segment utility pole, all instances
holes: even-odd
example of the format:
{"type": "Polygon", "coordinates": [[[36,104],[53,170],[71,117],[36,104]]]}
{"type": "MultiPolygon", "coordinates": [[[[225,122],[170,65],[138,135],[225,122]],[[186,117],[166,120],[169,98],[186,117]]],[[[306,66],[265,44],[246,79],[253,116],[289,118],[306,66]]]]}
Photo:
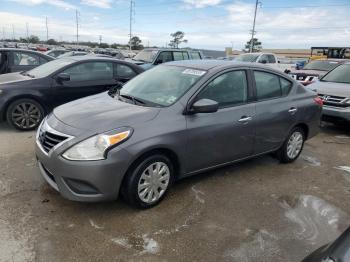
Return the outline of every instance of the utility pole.
{"type": "Polygon", "coordinates": [[[131,52],[132,46],[131,42],[132,36],[132,25],[134,4],[134,0],[130,0],[130,25],[129,30],[130,28],[129,37],[129,49],[131,52]]]}
{"type": "Polygon", "coordinates": [[[79,43],[79,28],[78,30],[79,26],[79,13],[77,9],[76,10],[76,44],[78,47],[79,43]]]}
{"type": "Polygon", "coordinates": [[[26,31],[27,41],[29,44],[29,25],[27,21],[26,23],[26,31]]]}
{"type": "Polygon", "coordinates": [[[47,42],[49,40],[48,27],[48,19],[46,15],[46,34],[47,42]]]}
{"type": "Polygon", "coordinates": [[[256,17],[257,13],[257,9],[259,2],[260,1],[256,0],[255,9],[254,15],[253,28],[251,33],[252,37],[251,35],[250,49],[249,52],[252,53],[253,51],[253,43],[255,31],[256,17]]]}
{"type": "Polygon", "coordinates": [[[102,35],[99,35],[99,43],[101,47],[102,39],[102,35]]]}
{"type": "Polygon", "coordinates": [[[3,40],[4,42],[6,38],[5,33],[5,27],[2,27],[2,30],[3,40]]]}
{"type": "Polygon", "coordinates": [[[12,31],[13,35],[12,39],[15,40],[15,31],[14,24],[12,24],[12,31]]]}

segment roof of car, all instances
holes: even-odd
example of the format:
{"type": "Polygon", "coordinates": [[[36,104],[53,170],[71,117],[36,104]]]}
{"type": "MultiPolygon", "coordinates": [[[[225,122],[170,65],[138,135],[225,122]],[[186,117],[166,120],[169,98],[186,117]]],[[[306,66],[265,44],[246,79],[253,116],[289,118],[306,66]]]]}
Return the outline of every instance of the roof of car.
{"type": "Polygon", "coordinates": [[[214,68],[225,67],[247,67],[266,68],[266,66],[257,63],[243,62],[239,62],[227,60],[216,60],[212,59],[214,60],[185,60],[170,62],[166,63],[165,65],[181,66],[184,67],[193,68],[203,70],[209,70],[214,68]]]}
{"type": "Polygon", "coordinates": [[[44,53],[28,49],[12,48],[0,48],[0,51],[15,51],[15,52],[17,51],[30,53],[39,55],[44,56],[44,57],[54,59],[51,56],[47,55],[44,53]]]}
{"type": "Polygon", "coordinates": [[[199,50],[185,49],[169,48],[146,48],[143,50],[148,51],[188,51],[199,52],[199,50]]]}

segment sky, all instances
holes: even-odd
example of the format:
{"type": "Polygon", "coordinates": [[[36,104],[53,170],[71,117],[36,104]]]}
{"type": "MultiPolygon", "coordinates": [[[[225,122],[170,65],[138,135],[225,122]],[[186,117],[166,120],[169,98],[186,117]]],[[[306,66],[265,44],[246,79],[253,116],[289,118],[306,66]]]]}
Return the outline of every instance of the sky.
{"type": "MultiPolygon", "coordinates": [[[[196,48],[222,50],[226,47],[233,47],[239,50],[244,47],[245,42],[249,40],[253,22],[255,0],[135,0],[132,23],[132,34],[141,38],[143,45],[148,46],[165,46],[171,39],[170,34],[179,30],[184,32],[188,43],[181,45],[196,48]]],[[[127,44],[129,37],[130,9],[130,0],[0,0],[0,38],[13,38],[13,31],[16,38],[26,37],[28,24],[29,34],[39,36],[42,40],[46,40],[46,29],[45,22],[47,16],[49,37],[58,40],[74,41],[76,32],[76,9],[79,15],[79,40],[99,42],[99,36],[102,35],[102,42],[127,44]]],[[[350,46],[350,0],[295,0],[291,1],[273,0],[261,0],[258,7],[256,25],[256,37],[262,42],[263,48],[303,48],[308,49],[312,46],[350,46]]]]}

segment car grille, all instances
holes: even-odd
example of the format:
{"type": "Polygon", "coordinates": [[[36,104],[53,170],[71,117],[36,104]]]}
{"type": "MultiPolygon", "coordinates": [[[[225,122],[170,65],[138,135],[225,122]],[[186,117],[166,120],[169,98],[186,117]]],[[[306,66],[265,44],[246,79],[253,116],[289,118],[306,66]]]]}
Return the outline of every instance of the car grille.
{"type": "Polygon", "coordinates": [[[68,136],[65,136],[62,134],[53,133],[55,132],[52,130],[48,131],[46,128],[47,125],[43,124],[39,132],[38,139],[38,140],[44,151],[47,153],[53,148],[57,145],[61,143],[69,138],[68,136]]]}
{"type": "Polygon", "coordinates": [[[322,94],[318,94],[319,96],[323,101],[324,105],[332,106],[337,107],[348,107],[349,105],[344,103],[344,102],[346,99],[346,97],[333,96],[329,95],[322,94]]]}

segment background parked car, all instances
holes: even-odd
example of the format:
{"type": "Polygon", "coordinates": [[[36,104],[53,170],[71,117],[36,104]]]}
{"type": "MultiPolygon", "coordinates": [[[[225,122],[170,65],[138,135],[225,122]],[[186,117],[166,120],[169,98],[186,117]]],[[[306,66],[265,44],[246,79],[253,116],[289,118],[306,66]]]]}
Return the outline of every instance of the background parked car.
{"type": "Polygon", "coordinates": [[[58,56],[57,58],[71,57],[74,56],[83,56],[89,54],[89,52],[81,51],[69,51],[71,52],[66,52],[63,54],[58,56]]]}
{"type": "Polygon", "coordinates": [[[51,50],[50,50],[46,52],[45,53],[45,54],[53,57],[56,58],[59,56],[69,52],[69,50],[61,49],[53,49],[51,50]]]}
{"type": "Polygon", "coordinates": [[[300,154],[305,140],[317,134],[322,106],[322,102],[313,91],[306,89],[283,73],[262,66],[215,60],[205,61],[188,61],[171,62],[156,67],[139,75],[124,85],[118,94],[112,97],[105,93],[74,101],[56,108],[42,124],[37,133],[36,153],[40,170],[47,182],[68,199],[79,201],[99,201],[116,199],[120,191],[129,203],[142,208],[152,207],[161,201],[174,180],[266,153],[276,152],[281,162],[287,163],[296,160],[300,154]]]}
{"type": "Polygon", "coordinates": [[[303,69],[297,70],[299,69],[293,69],[286,71],[284,71],[290,75],[290,76],[304,85],[308,85],[317,80],[323,76],[328,72],[333,69],[339,65],[348,61],[350,60],[336,59],[324,59],[322,60],[314,60],[308,63],[304,66],[303,65],[303,69]]]}
{"type": "Polygon", "coordinates": [[[25,71],[29,70],[53,60],[54,58],[41,53],[29,50],[16,49],[10,48],[0,48],[0,74],[4,74],[14,72],[25,71]]]}
{"type": "Polygon", "coordinates": [[[26,72],[0,75],[0,112],[1,120],[7,120],[10,125],[20,130],[30,130],[36,128],[39,124],[43,117],[55,107],[62,104],[79,98],[106,91],[115,86],[120,82],[124,83],[143,71],[139,66],[119,60],[104,58],[85,56],[58,59],[26,72]]]}
{"type": "Polygon", "coordinates": [[[346,63],[337,67],[328,73],[324,76],[318,81],[308,87],[315,90],[323,100],[324,104],[323,111],[323,119],[328,121],[335,122],[343,122],[345,121],[350,122],[350,63],[346,63]]]}
{"type": "Polygon", "coordinates": [[[152,68],[153,66],[168,62],[174,61],[187,60],[192,60],[203,59],[203,55],[200,51],[180,49],[168,49],[151,48],[140,51],[134,58],[126,60],[141,66],[146,70],[152,68]]]}
{"type": "Polygon", "coordinates": [[[285,71],[286,69],[290,69],[291,67],[295,65],[296,64],[286,64],[282,63],[278,57],[275,54],[271,53],[245,53],[247,54],[242,54],[235,57],[233,61],[240,62],[251,62],[265,64],[268,66],[281,71],[285,71]]]}

